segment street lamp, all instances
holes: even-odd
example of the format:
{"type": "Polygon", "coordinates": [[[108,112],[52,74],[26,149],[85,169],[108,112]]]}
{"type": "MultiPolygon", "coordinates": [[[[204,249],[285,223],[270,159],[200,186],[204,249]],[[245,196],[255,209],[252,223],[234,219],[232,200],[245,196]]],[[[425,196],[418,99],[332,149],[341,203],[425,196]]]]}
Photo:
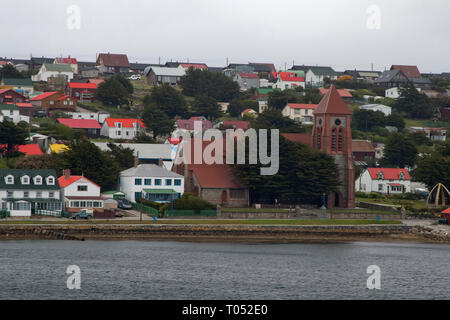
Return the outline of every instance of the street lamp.
{"type": "Polygon", "coordinates": [[[323,219],[327,219],[326,206],[326,195],[324,192],[322,195],[322,208],[321,206],[322,213],[322,217],[323,219]]]}

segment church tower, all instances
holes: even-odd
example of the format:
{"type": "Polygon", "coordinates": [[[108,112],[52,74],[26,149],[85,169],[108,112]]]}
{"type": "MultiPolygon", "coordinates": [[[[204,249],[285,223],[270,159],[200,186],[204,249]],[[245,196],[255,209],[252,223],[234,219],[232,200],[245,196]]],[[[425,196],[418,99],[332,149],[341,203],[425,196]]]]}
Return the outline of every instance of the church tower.
{"type": "Polygon", "coordinates": [[[351,118],[351,112],[333,84],[322,99],[314,112],[314,123],[312,135],[313,136],[312,143],[314,148],[330,155],[334,158],[339,170],[340,185],[337,191],[328,195],[327,208],[340,207],[351,208],[355,207],[355,182],[354,180],[355,172],[352,153],[351,118]]]}

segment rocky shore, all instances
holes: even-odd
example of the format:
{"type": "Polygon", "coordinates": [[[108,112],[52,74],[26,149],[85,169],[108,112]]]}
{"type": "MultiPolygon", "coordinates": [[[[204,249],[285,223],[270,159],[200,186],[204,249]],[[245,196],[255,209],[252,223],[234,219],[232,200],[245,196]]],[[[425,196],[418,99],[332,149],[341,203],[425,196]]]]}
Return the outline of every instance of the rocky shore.
{"type": "Polygon", "coordinates": [[[450,233],[438,231],[426,227],[402,225],[375,225],[353,226],[286,226],[264,225],[124,225],[104,225],[0,225],[0,240],[56,239],[63,240],[145,240],[207,241],[244,242],[330,242],[353,241],[417,241],[450,243],[450,233]]]}

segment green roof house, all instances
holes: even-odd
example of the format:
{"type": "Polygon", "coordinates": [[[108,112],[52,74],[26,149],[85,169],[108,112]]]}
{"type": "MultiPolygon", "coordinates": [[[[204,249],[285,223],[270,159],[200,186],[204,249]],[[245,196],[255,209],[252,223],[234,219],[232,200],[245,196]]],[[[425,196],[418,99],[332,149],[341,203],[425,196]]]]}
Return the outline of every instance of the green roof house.
{"type": "Polygon", "coordinates": [[[9,78],[5,78],[0,81],[0,89],[12,89],[17,92],[25,96],[29,97],[34,92],[33,83],[31,79],[25,79],[9,78]]]}
{"type": "Polygon", "coordinates": [[[29,217],[33,214],[61,215],[62,205],[60,198],[60,187],[57,179],[55,170],[17,169],[0,169],[0,203],[2,211],[7,211],[10,217],[29,217]]]}
{"type": "Polygon", "coordinates": [[[41,67],[37,75],[32,76],[32,81],[44,81],[48,82],[50,78],[64,78],[68,82],[73,79],[74,75],[72,68],[67,64],[52,64],[44,63],[41,67]]]}

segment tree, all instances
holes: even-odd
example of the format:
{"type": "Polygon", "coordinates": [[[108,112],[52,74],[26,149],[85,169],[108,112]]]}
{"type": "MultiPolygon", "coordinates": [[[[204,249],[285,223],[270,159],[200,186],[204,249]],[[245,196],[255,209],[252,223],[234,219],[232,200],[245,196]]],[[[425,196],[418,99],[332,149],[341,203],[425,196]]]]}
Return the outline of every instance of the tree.
{"type": "Polygon", "coordinates": [[[11,78],[21,79],[25,77],[12,65],[8,63],[1,68],[0,69],[0,79],[11,78]]]}
{"type": "Polygon", "coordinates": [[[166,135],[170,134],[173,130],[175,121],[168,116],[165,112],[161,110],[153,104],[149,104],[144,106],[144,110],[142,118],[148,130],[152,131],[154,137],[158,137],[162,135],[166,135]]]}
{"type": "Polygon", "coordinates": [[[152,105],[162,111],[166,113],[169,118],[173,118],[178,115],[178,116],[185,117],[187,114],[187,104],[183,95],[178,91],[168,84],[164,84],[164,85],[153,88],[150,95],[148,95],[143,99],[144,106],[152,105]]]}
{"type": "Polygon", "coordinates": [[[389,126],[393,126],[397,128],[398,128],[399,131],[402,131],[405,127],[405,123],[403,117],[398,113],[394,112],[385,118],[385,125],[389,126]]]}
{"type": "Polygon", "coordinates": [[[408,83],[406,86],[400,89],[400,97],[396,101],[393,106],[396,111],[401,112],[405,112],[409,117],[413,118],[424,119],[431,118],[433,115],[433,108],[428,97],[426,95],[419,92],[417,90],[412,83],[408,83]]]}
{"type": "Polygon", "coordinates": [[[133,94],[134,92],[134,88],[131,82],[121,74],[117,74],[113,76],[113,78],[120,82],[126,90],[127,90],[129,94],[133,94]]]}
{"type": "Polygon", "coordinates": [[[213,120],[221,116],[222,112],[220,107],[215,99],[207,96],[205,95],[201,95],[197,96],[192,104],[193,114],[199,116],[203,116],[211,120],[213,120]]]}
{"type": "Polygon", "coordinates": [[[287,89],[283,91],[277,90],[275,90],[271,91],[268,95],[268,106],[277,109],[281,110],[289,103],[295,103],[300,102],[301,98],[300,97],[300,93],[296,92],[295,90],[287,89]]]}
{"type": "Polygon", "coordinates": [[[352,117],[352,128],[362,131],[368,132],[373,131],[375,127],[384,127],[386,122],[384,113],[380,111],[375,112],[371,110],[358,109],[353,112],[352,117]]]}
{"type": "Polygon", "coordinates": [[[230,103],[227,110],[230,116],[234,117],[238,117],[241,115],[242,111],[248,108],[250,108],[258,112],[259,104],[257,101],[249,99],[233,99],[230,103]]]}
{"type": "Polygon", "coordinates": [[[114,77],[107,79],[97,87],[96,98],[104,104],[112,106],[116,106],[129,103],[129,99],[131,94],[129,90],[122,82],[119,77],[114,77]]]}
{"type": "Polygon", "coordinates": [[[238,97],[240,92],[239,85],[230,78],[221,73],[216,73],[206,70],[202,70],[189,68],[185,76],[181,77],[179,84],[183,90],[183,94],[187,96],[194,97],[201,95],[205,95],[215,99],[217,101],[228,102],[238,97]]]}
{"type": "MultiPolygon", "coordinates": [[[[285,203],[320,203],[322,193],[328,193],[335,190],[339,184],[339,180],[337,166],[332,157],[326,154],[312,149],[307,146],[300,143],[294,143],[280,136],[279,147],[279,162],[280,166],[277,174],[272,176],[264,176],[260,174],[261,165],[254,165],[246,164],[233,166],[234,172],[241,182],[245,184],[249,189],[251,201],[256,202],[274,203],[275,199],[285,203]]],[[[248,163],[248,154],[247,159],[246,163],[248,163]]]]}
{"type": "Polygon", "coordinates": [[[393,133],[388,139],[384,149],[384,155],[380,162],[383,167],[396,167],[403,168],[407,166],[413,167],[415,159],[418,153],[417,149],[412,142],[408,139],[402,134],[398,133],[393,133]]]}
{"type": "Polygon", "coordinates": [[[427,146],[432,146],[433,144],[431,140],[426,136],[424,132],[412,132],[407,135],[408,139],[417,147],[424,145],[427,146]]]}
{"type": "Polygon", "coordinates": [[[442,183],[448,188],[450,188],[450,156],[444,156],[438,152],[434,152],[430,155],[427,155],[417,161],[417,168],[414,170],[413,175],[415,180],[425,183],[430,191],[437,183],[442,183]]]}
{"type": "Polygon", "coordinates": [[[252,127],[256,129],[278,129],[282,132],[291,132],[298,133],[305,132],[305,129],[301,125],[301,124],[287,117],[283,116],[280,110],[274,109],[268,109],[261,113],[259,116],[252,120],[252,127]]]}
{"type": "Polygon", "coordinates": [[[125,148],[121,145],[119,145],[112,143],[108,143],[107,145],[111,151],[107,151],[108,154],[114,158],[121,168],[123,170],[130,168],[134,165],[134,152],[133,150],[129,148],[125,148]]]}
{"type": "Polygon", "coordinates": [[[12,122],[4,118],[4,121],[0,123],[0,145],[4,146],[1,147],[1,151],[7,158],[14,157],[21,154],[17,151],[17,146],[25,144],[25,139],[27,138],[28,134],[27,130],[21,126],[16,125],[12,122]]]}
{"type": "Polygon", "coordinates": [[[84,175],[99,185],[104,189],[115,188],[117,184],[117,178],[121,170],[120,166],[111,155],[106,152],[101,151],[99,148],[89,141],[85,140],[82,140],[69,144],[70,150],[63,153],[63,158],[68,164],[73,174],[78,175],[84,175]]]}
{"type": "Polygon", "coordinates": [[[34,155],[21,158],[16,164],[15,168],[22,169],[54,169],[59,175],[65,169],[70,167],[69,163],[67,162],[62,153],[59,154],[53,153],[50,154],[34,155]]]}

